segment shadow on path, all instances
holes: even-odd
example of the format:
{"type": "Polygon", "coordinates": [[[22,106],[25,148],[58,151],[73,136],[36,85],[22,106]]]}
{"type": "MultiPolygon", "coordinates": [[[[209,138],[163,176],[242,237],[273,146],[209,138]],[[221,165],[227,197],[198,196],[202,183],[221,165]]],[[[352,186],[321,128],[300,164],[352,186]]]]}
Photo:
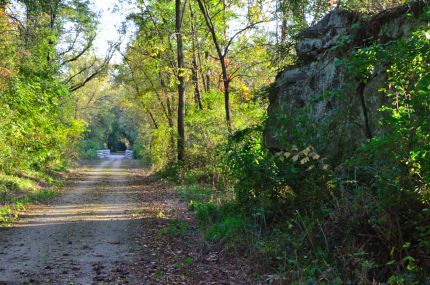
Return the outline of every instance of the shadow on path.
{"type": "Polygon", "coordinates": [[[0,284],[21,284],[25,283],[44,284],[89,284],[105,282],[111,284],[140,284],[131,268],[139,242],[141,220],[145,217],[145,213],[139,209],[138,195],[139,189],[133,182],[131,170],[137,167],[137,162],[123,159],[123,156],[112,156],[110,159],[96,162],[91,162],[81,169],[79,178],[59,197],[51,201],[49,205],[37,207],[24,214],[18,223],[12,228],[0,230],[0,284]]]}

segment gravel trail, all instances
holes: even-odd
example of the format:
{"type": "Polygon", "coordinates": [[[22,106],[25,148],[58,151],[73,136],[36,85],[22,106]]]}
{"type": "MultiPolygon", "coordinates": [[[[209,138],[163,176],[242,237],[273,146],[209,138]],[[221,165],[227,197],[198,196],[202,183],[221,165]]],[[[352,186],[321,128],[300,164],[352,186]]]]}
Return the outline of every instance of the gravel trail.
{"type": "Polygon", "coordinates": [[[13,227],[0,230],[0,284],[141,284],[133,267],[138,256],[139,238],[142,234],[139,225],[142,221],[139,209],[139,188],[129,187],[133,182],[133,170],[138,164],[134,161],[126,160],[119,156],[91,164],[81,169],[80,174],[62,194],[47,205],[35,207],[27,212],[13,227]]]}

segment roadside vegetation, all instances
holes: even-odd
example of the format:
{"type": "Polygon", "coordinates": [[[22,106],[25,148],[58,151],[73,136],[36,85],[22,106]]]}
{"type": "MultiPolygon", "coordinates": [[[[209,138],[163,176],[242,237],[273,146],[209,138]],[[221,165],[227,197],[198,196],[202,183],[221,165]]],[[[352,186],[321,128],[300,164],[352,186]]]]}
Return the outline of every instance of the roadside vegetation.
{"type": "MultiPolygon", "coordinates": [[[[330,140],[314,136],[313,128],[324,128],[326,133],[333,132],[329,124],[315,126],[306,115],[306,105],[292,118],[277,118],[280,122],[297,124],[293,140],[283,140],[283,151],[268,151],[264,141],[264,130],[270,127],[266,115],[268,93],[276,72],[295,61],[292,49],[297,32],[311,23],[303,16],[313,11],[317,20],[325,14],[327,6],[298,1],[285,2],[279,17],[295,16],[287,25],[288,37],[280,37],[275,49],[267,49],[273,39],[264,32],[264,9],[250,6],[242,22],[244,31],[232,41],[222,33],[240,28],[228,25],[240,18],[234,3],[224,6],[205,1],[192,2],[184,11],[183,33],[187,35],[190,45],[184,50],[188,69],[184,70],[188,83],[185,118],[185,158],[176,160],[176,122],[181,119],[171,110],[176,110],[175,100],[167,95],[176,93],[176,76],[183,71],[175,65],[175,45],[168,36],[174,29],[173,6],[148,1],[141,5],[141,11],[130,16],[139,28],[137,36],[124,56],[127,64],[121,69],[120,78],[146,113],[146,127],[138,134],[136,142],[140,155],[162,174],[178,184],[178,194],[197,218],[201,235],[209,248],[223,248],[231,254],[249,258],[258,273],[256,278],[275,284],[375,284],[380,282],[392,284],[426,284],[429,280],[429,229],[428,170],[428,83],[428,28],[418,29],[411,38],[359,49],[341,64],[353,78],[366,82],[375,68],[382,65],[388,72],[383,92],[387,98],[395,98],[396,104],[387,104],[381,107],[381,124],[387,132],[374,136],[361,146],[351,148],[332,159],[317,151],[327,149],[330,140]],[[228,48],[226,55],[229,71],[236,73],[228,80],[230,91],[227,109],[222,65],[217,61],[225,55],[217,52],[217,44],[228,48]]],[[[380,6],[362,1],[348,1],[345,8],[373,13],[400,3],[379,1],[380,6]]],[[[347,102],[348,84],[343,89],[335,90],[326,96],[338,96],[347,102]]],[[[165,232],[181,233],[173,224],[165,232]]],[[[289,137],[279,128],[279,137],[289,137]]],[[[342,120],[343,113],[332,116],[342,120]]]]}
{"type": "Polygon", "coordinates": [[[70,166],[71,158],[75,157],[75,150],[85,126],[85,122],[75,116],[73,105],[74,99],[73,92],[78,90],[79,83],[83,83],[89,71],[80,73],[78,64],[87,53],[80,52],[90,41],[91,36],[94,32],[95,23],[92,19],[95,14],[83,3],[70,1],[66,4],[59,1],[0,1],[0,32],[1,36],[0,47],[0,186],[1,220],[7,219],[17,209],[21,209],[28,202],[38,201],[53,195],[54,191],[50,190],[51,185],[55,184],[54,174],[70,166]],[[71,36],[79,31],[83,37],[74,43],[70,41],[71,36]],[[65,29],[66,22],[73,23],[75,29],[65,29]]]}
{"type": "MultiPolygon", "coordinates": [[[[254,268],[255,279],[274,284],[430,284],[430,109],[430,31],[428,27],[418,27],[411,37],[355,50],[346,61],[339,62],[352,78],[367,82],[375,69],[383,67],[388,71],[382,91],[388,102],[380,108],[383,133],[375,134],[362,145],[348,149],[335,158],[327,158],[322,151],[330,143],[329,138],[315,137],[315,128],[328,134],[336,131],[328,124],[314,125],[306,115],[306,105],[293,117],[278,117],[280,124],[296,124],[295,138],[282,140],[282,150],[270,150],[265,146],[264,133],[270,123],[267,116],[268,97],[277,73],[297,62],[294,47],[300,31],[314,24],[333,9],[343,8],[370,15],[405,2],[392,0],[310,1],[293,0],[259,1],[215,1],[209,0],[139,1],[122,29],[136,27],[136,33],[126,48],[114,42],[104,58],[96,57],[93,45],[97,29],[97,18],[88,1],[70,0],[20,1],[0,1],[0,182],[0,221],[6,220],[27,203],[51,197],[58,183],[53,177],[82,159],[95,159],[95,149],[109,148],[113,151],[129,148],[152,170],[176,183],[179,197],[195,214],[206,249],[220,248],[232,255],[247,257],[254,268]],[[121,56],[122,63],[109,64],[114,52],[121,56]]],[[[181,220],[172,220],[157,236],[181,236],[192,229],[181,220]]],[[[323,95],[336,96],[348,103],[350,94],[346,86],[323,95]]],[[[290,134],[278,128],[278,138],[288,138],[290,134]]],[[[339,112],[333,117],[349,119],[339,112]]],[[[191,264],[193,260],[185,259],[181,265],[191,264]]],[[[427,8],[421,17],[430,17],[427,8]]]]}
{"type": "Polygon", "coordinates": [[[61,181],[57,179],[53,179],[52,177],[38,173],[31,173],[33,174],[21,175],[12,175],[0,174],[0,223],[7,224],[18,218],[18,213],[24,209],[30,203],[36,203],[44,201],[53,197],[57,194],[57,188],[61,185],[61,181]]]}
{"type": "Polygon", "coordinates": [[[104,58],[100,58],[95,51],[95,41],[98,24],[98,18],[89,1],[19,1],[0,1],[0,201],[1,221],[14,215],[28,203],[41,201],[54,196],[55,186],[61,182],[60,174],[81,159],[95,159],[97,149],[110,147],[114,150],[124,148],[127,141],[122,138],[133,134],[124,133],[119,119],[121,111],[115,107],[108,77],[109,63],[117,43],[112,43],[104,58]]]}

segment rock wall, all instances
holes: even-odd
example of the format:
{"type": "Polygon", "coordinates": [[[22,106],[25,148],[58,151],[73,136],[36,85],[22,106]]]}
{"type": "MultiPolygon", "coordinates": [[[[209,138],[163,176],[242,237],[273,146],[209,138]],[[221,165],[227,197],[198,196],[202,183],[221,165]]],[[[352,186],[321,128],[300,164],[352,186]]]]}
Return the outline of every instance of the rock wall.
{"type": "Polygon", "coordinates": [[[371,80],[363,85],[348,76],[344,66],[339,66],[339,62],[350,57],[354,50],[376,43],[384,44],[397,39],[408,37],[415,28],[428,24],[421,16],[429,1],[415,1],[367,18],[349,11],[341,10],[335,10],[331,12],[315,25],[301,32],[296,47],[296,51],[298,59],[296,64],[279,73],[269,95],[268,119],[265,131],[265,142],[268,148],[274,150],[283,149],[285,141],[290,142],[307,132],[314,141],[309,143],[327,142],[320,149],[326,156],[333,158],[367,140],[374,135],[383,131],[378,123],[381,114],[377,109],[388,100],[384,95],[379,93],[378,89],[384,85],[385,73],[383,67],[376,68],[371,80]]]}

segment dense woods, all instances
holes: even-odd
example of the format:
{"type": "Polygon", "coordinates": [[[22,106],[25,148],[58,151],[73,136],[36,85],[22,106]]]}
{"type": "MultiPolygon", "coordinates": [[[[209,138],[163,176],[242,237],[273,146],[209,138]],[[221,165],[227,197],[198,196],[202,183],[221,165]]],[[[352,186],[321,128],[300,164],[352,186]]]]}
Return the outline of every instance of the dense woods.
{"type": "Polygon", "coordinates": [[[38,193],[32,183],[54,183],[58,174],[82,160],[95,159],[97,149],[108,148],[115,152],[131,148],[145,166],[178,186],[179,195],[199,221],[199,232],[209,247],[222,247],[239,256],[246,256],[255,269],[255,280],[276,284],[424,284],[430,283],[430,89],[430,3],[424,1],[366,0],[337,1],[315,0],[222,0],[140,0],[132,3],[133,9],[119,31],[136,30],[127,45],[112,41],[102,58],[95,48],[99,17],[89,0],[0,0],[0,219],[6,219],[16,205],[52,195],[50,191],[38,193]],[[330,45],[326,52],[334,54],[336,65],[345,75],[341,85],[319,94],[302,96],[310,100],[287,104],[277,98],[284,72],[318,60],[313,51],[325,44],[330,45]],[[332,43],[310,43],[299,51],[297,44],[322,33],[311,29],[328,15],[344,10],[351,21],[343,34],[332,43]],[[402,16],[413,19],[407,36],[385,39],[372,32],[380,28],[383,19],[402,16]],[[316,101],[330,102],[320,118],[311,117],[316,101]],[[370,111],[369,101],[380,102],[370,111]],[[379,99],[366,99],[362,94],[369,94],[379,99]],[[114,55],[121,60],[112,63],[114,55]]]}

